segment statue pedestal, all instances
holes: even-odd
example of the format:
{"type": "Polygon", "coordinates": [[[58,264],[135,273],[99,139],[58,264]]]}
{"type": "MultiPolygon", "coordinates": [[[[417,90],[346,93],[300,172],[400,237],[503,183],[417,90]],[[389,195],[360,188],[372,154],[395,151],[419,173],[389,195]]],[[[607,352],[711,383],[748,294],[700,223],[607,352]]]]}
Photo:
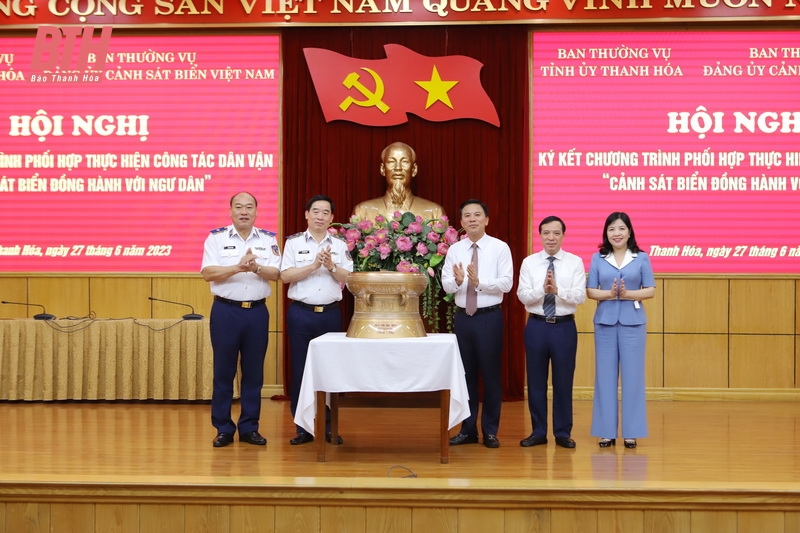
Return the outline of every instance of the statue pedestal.
{"type": "Polygon", "coordinates": [[[359,338],[392,338],[425,337],[426,332],[419,310],[419,298],[427,286],[427,277],[423,274],[386,271],[376,272],[355,272],[348,275],[346,285],[355,298],[354,313],[345,336],[359,338]]]}

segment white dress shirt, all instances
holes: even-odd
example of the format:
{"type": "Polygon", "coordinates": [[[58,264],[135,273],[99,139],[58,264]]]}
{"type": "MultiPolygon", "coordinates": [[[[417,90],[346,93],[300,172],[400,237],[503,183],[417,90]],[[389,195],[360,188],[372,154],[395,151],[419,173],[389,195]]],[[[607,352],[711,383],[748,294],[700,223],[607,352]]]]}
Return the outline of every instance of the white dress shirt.
{"type": "MultiPolygon", "coordinates": [[[[586,301],[586,277],[585,270],[582,260],[577,256],[561,249],[553,256],[554,276],[558,291],[556,298],[556,316],[562,316],[574,314],[578,305],[586,301]]],[[[547,252],[543,250],[525,258],[521,266],[517,292],[518,299],[525,305],[526,311],[533,314],[544,315],[543,306],[545,293],[544,288],[549,262],[547,252]]]]}
{"type": "MultiPolygon", "coordinates": [[[[338,269],[342,269],[349,272],[353,272],[353,262],[348,252],[346,242],[341,239],[328,234],[318,243],[307,229],[306,231],[288,237],[285,244],[282,262],[280,268],[281,272],[291,268],[308,266],[315,260],[318,253],[330,246],[331,250],[331,259],[338,269]]],[[[312,305],[325,305],[342,300],[342,286],[324,266],[304,278],[290,283],[287,296],[292,300],[312,305]]]]}
{"type": "MultiPolygon", "coordinates": [[[[243,240],[232,224],[211,231],[205,242],[201,270],[208,266],[230,266],[238,264],[242,257],[247,253],[248,249],[257,256],[256,263],[262,266],[268,266],[279,269],[281,261],[280,250],[274,233],[254,227],[247,239],[243,240]]],[[[214,295],[237,301],[254,301],[268,297],[271,293],[270,282],[251,272],[239,272],[222,281],[210,281],[210,290],[214,295]]]]}
{"type": "MultiPolygon", "coordinates": [[[[479,309],[501,304],[503,299],[503,294],[511,290],[513,283],[513,261],[509,246],[505,242],[485,234],[477,243],[478,247],[478,272],[479,284],[477,288],[477,305],[479,309]]],[[[466,308],[466,292],[470,282],[466,273],[467,266],[472,262],[472,242],[469,238],[465,238],[451,246],[448,250],[442,272],[442,286],[446,293],[455,293],[455,304],[462,308],[466,308]],[[460,286],[456,284],[453,268],[456,264],[460,264],[465,273],[463,281],[460,286]]]]}

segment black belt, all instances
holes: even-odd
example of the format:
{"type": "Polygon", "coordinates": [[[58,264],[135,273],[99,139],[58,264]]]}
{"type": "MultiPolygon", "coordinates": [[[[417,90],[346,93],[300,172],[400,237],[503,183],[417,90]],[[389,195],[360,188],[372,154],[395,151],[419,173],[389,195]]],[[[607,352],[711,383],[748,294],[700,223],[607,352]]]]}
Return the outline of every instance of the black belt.
{"type": "Polygon", "coordinates": [[[318,305],[312,304],[296,301],[292,301],[292,305],[296,305],[306,309],[312,310],[316,313],[321,313],[330,310],[339,308],[339,302],[334,302],[327,304],[318,305]]]}
{"type": "Polygon", "coordinates": [[[545,316],[531,313],[529,316],[534,319],[545,322],[554,324],[555,323],[560,323],[574,321],[574,314],[560,316],[556,316],[549,318],[545,316]]]}
{"type": "Polygon", "coordinates": [[[213,300],[223,303],[237,307],[244,308],[250,308],[255,307],[261,305],[265,303],[266,299],[262,299],[254,301],[239,301],[227,299],[220,296],[215,295],[213,300]]]}
{"type": "MultiPolygon", "coordinates": [[[[475,316],[486,313],[501,309],[501,304],[479,308],[478,308],[472,316],[475,316]]],[[[457,312],[466,313],[466,309],[457,306],[457,312]]]]}

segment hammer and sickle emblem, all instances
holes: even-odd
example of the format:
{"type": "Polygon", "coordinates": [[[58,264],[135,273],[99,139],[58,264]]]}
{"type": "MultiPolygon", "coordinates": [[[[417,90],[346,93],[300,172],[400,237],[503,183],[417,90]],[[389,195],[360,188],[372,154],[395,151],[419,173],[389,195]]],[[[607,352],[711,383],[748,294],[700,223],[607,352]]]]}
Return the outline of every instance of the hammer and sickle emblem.
{"type": "Polygon", "coordinates": [[[350,89],[354,88],[366,98],[365,100],[357,100],[349,96],[338,106],[345,112],[353,104],[363,107],[368,107],[375,106],[384,114],[388,112],[390,107],[381,100],[384,94],[384,86],[383,81],[379,75],[369,68],[363,67],[362,69],[371,75],[375,83],[375,91],[371,91],[359,81],[360,75],[356,72],[350,72],[342,83],[346,88],[350,89]]]}

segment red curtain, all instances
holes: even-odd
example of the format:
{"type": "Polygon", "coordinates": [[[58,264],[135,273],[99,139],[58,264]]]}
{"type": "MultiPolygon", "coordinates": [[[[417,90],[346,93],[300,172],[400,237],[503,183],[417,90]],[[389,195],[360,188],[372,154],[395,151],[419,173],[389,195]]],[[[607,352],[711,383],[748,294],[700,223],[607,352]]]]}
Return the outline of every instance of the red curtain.
{"type": "MultiPolygon", "coordinates": [[[[419,172],[411,185],[416,195],[441,203],[455,226],[460,228],[458,206],[469,197],[483,200],[489,207],[488,233],[509,243],[515,263],[515,286],[503,301],[506,329],[504,343],[504,395],[506,400],[521,400],[524,396],[525,360],[523,334],[526,313],[516,297],[516,279],[522,259],[528,254],[529,219],[528,154],[528,28],[515,25],[481,25],[475,26],[295,28],[282,31],[283,130],[282,143],[284,232],[288,235],[305,229],[304,209],[306,200],[314,194],[327,194],[335,202],[335,221],[346,221],[357,202],[384,194],[385,182],[379,173],[381,150],[392,141],[402,141],[416,149],[419,172]],[[398,43],[426,56],[465,55],[484,63],[480,80],[499,113],[500,128],[478,120],[466,119],[440,123],[429,122],[410,114],[408,123],[391,127],[369,127],[343,121],[325,122],[303,54],[303,47],[318,47],[360,59],[384,59],[383,44],[398,43]]],[[[284,349],[285,384],[290,374],[288,348],[284,349]]]]}

